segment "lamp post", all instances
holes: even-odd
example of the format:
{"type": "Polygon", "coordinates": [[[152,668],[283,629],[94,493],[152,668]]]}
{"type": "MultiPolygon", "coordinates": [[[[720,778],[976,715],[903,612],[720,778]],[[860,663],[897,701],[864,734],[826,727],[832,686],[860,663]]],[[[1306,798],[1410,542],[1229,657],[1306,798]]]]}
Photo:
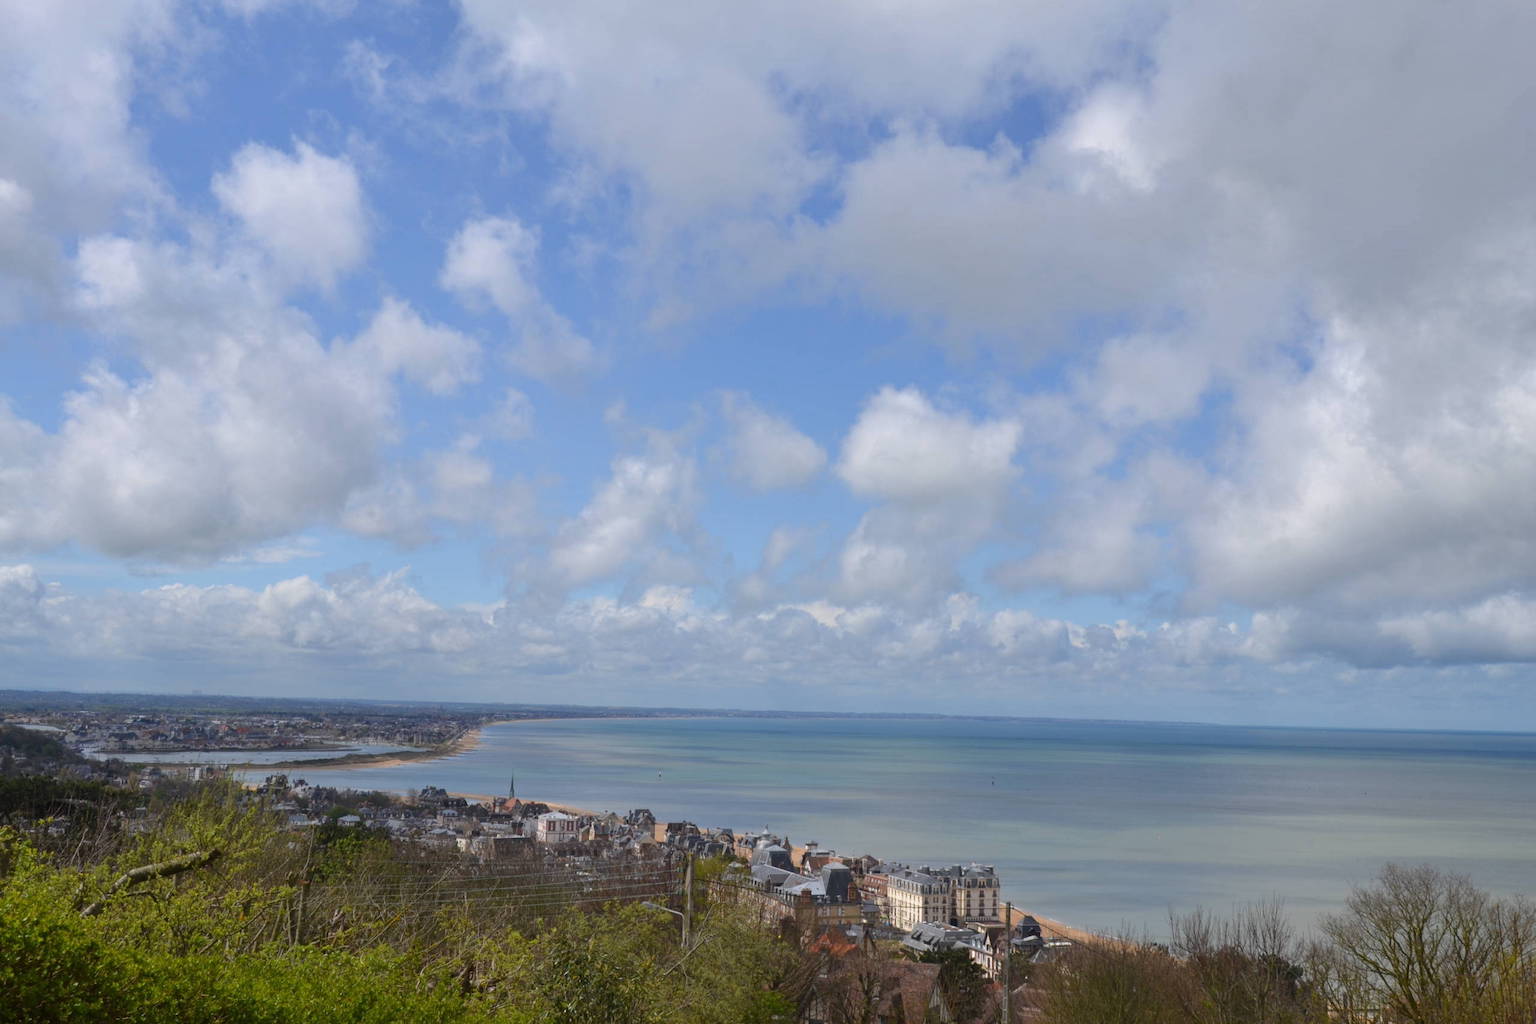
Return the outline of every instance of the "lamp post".
{"type": "Polygon", "coordinates": [[[651,901],[642,901],[641,906],[651,909],[658,910],[677,916],[682,920],[684,924],[682,936],[682,944],[683,948],[687,948],[687,917],[683,912],[675,910],[651,901]]]}
{"type": "Polygon", "coordinates": [[[691,853],[686,855],[684,878],[683,882],[685,901],[685,910],[681,912],[649,901],[643,901],[642,906],[661,910],[680,917],[682,923],[681,944],[684,949],[688,948],[692,930],[693,904],[693,858],[691,853]]]}

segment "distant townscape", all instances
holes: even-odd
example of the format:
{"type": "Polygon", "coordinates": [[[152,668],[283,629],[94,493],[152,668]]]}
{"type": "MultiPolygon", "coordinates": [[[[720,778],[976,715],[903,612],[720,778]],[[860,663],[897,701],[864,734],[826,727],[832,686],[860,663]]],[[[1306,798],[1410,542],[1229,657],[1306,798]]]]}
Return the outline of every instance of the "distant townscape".
{"type": "MultiPolygon", "coordinates": [[[[791,934],[833,960],[876,943],[906,952],[908,967],[893,967],[892,991],[905,987],[909,1001],[923,977],[934,987],[933,960],[963,958],[988,980],[1000,980],[1006,966],[1047,962],[1073,945],[1061,930],[1004,904],[996,868],[987,864],[911,865],[869,853],[848,856],[812,840],[797,842],[788,835],[665,819],[648,808],[600,813],[520,798],[512,779],[504,796],[453,793],[428,783],[404,795],[359,792],[312,785],[303,778],[304,766],[333,763],[324,758],[283,763],[246,789],[295,833],[339,829],[386,836],[396,845],[459,860],[469,876],[537,873],[543,884],[580,889],[582,899],[655,897],[687,887],[693,864],[714,865],[700,881],[713,902],[746,912],[772,933],[791,934]]],[[[386,708],[159,710],[51,707],[43,714],[9,711],[12,721],[29,718],[25,730],[6,726],[12,735],[50,736],[63,755],[25,769],[145,791],[234,777],[246,754],[275,751],[343,751],[364,743],[408,750],[429,756],[462,742],[487,720],[515,717],[504,713],[386,708]],[[134,763],[134,756],[196,751],[212,756],[189,763],[134,763]]],[[[67,816],[48,822],[55,835],[68,830],[67,816]]],[[[154,823],[141,814],[127,828],[148,830],[154,823]]]]}
{"type": "Polygon", "coordinates": [[[1223,920],[1199,910],[1171,917],[1167,941],[1087,934],[1009,905],[994,865],[910,864],[871,852],[844,853],[804,836],[682,821],[644,806],[610,813],[528,799],[509,776],[503,795],[463,793],[428,783],[406,793],[362,791],[306,781],[305,766],[255,765],[250,757],[307,747],[314,754],[367,737],[418,743],[423,758],[470,740],[491,713],[481,709],[183,707],[134,709],[83,705],[45,710],[0,707],[0,987],[23,1017],[71,1022],[193,1020],[382,1024],[402,1019],[533,1024],[1015,1024],[1164,1024],[1180,1020],[1297,1024],[1423,1024],[1536,1020],[1536,905],[1497,898],[1436,867],[1388,865],[1313,937],[1292,932],[1278,902],[1252,904],[1223,920]],[[212,753],[189,761],[150,761],[167,747],[212,753]]]}
{"type": "MultiPolygon", "coordinates": [[[[1049,937],[1035,916],[1014,912],[1001,901],[1001,880],[991,865],[910,866],[868,854],[845,856],[811,841],[796,846],[788,836],[658,819],[650,808],[636,808],[625,814],[578,812],[516,797],[474,798],[426,785],[401,801],[361,806],[336,820],[339,824],[381,830],[396,838],[451,851],[487,864],[533,858],[576,865],[632,858],[642,861],[682,857],[733,861],[712,883],[723,901],[750,906],[766,923],[811,935],[834,930],[856,939],[866,933],[899,941],[914,954],[961,951],[992,978],[999,974],[1005,949],[1033,960],[1072,945],[1060,934],[1049,937]]],[[[271,774],[259,788],[298,830],[325,822],[309,810],[345,796],[281,774],[271,774]]]]}

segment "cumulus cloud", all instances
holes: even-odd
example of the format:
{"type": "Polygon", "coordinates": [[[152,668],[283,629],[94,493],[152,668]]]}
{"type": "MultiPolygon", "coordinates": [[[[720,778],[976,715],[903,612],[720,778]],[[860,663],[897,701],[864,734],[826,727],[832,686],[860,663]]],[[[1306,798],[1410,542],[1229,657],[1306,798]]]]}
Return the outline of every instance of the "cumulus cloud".
{"type": "Polygon", "coordinates": [[[1012,456],[1019,442],[1019,424],[1005,420],[976,421],[963,413],[943,412],[918,390],[887,388],[870,399],[844,442],[837,472],[855,493],[876,498],[915,501],[946,500],[958,495],[995,492],[1013,477],[1012,456]]]}
{"type": "Polygon", "coordinates": [[[58,430],[48,432],[6,410],[0,414],[1,475],[13,485],[0,495],[0,545],[14,549],[44,549],[72,541],[120,557],[208,561],[337,517],[371,533],[410,533],[400,514],[383,516],[382,496],[392,493],[381,477],[385,450],[397,434],[396,379],[410,377],[436,395],[450,392],[474,377],[478,346],[453,330],[427,324],[405,303],[389,298],[357,338],[328,346],[317,340],[307,319],[277,302],[263,275],[251,273],[238,251],[225,260],[213,252],[115,237],[86,239],[78,254],[78,307],[84,316],[127,338],[138,364],[122,369],[93,364],[64,401],[58,430]]]}
{"type": "Polygon", "coordinates": [[[511,217],[490,217],[467,222],[449,243],[439,284],[468,301],[488,301],[507,318],[520,340],[506,355],[513,366],[534,378],[549,381],[581,376],[599,369],[605,362],[590,341],[576,331],[569,321],[544,300],[534,280],[539,244],[538,233],[511,217]]]}
{"type": "Polygon", "coordinates": [[[145,155],[143,137],[133,126],[134,103],[153,104],[135,91],[145,75],[195,45],[183,30],[176,4],[159,0],[135,3],[91,2],[67,7],[8,0],[0,8],[8,29],[0,43],[0,61],[7,69],[0,85],[0,203],[0,324],[21,316],[26,309],[54,305],[68,286],[68,241],[110,227],[125,209],[143,212],[164,202],[163,188],[145,155]]]}
{"type": "Polygon", "coordinates": [[[549,565],[562,585],[577,586],[608,578],[640,563],[666,571],[679,565],[679,556],[669,542],[686,544],[694,529],[693,515],[698,499],[695,460],[660,440],[645,454],[621,456],[613,461],[610,476],[579,514],[560,526],[549,552],[549,565]]]}
{"type": "Polygon", "coordinates": [[[1437,309],[1409,306],[1402,315],[1378,320],[1335,320],[1312,370],[1251,399],[1252,427],[1244,445],[1234,448],[1232,472],[1217,483],[1188,528],[1200,584],[1215,592],[1262,604],[1326,598],[1367,606],[1392,607],[1405,602],[1456,602],[1527,584],[1536,572],[1536,545],[1529,531],[1536,458],[1526,440],[1536,423],[1536,363],[1523,348],[1526,301],[1500,298],[1496,288],[1468,287],[1466,308],[1441,301],[1437,309]]]}
{"type": "MultiPolygon", "coordinates": [[[[1536,586],[1536,362],[1530,342],[1536,315],[1536,125],[1526,41],[1536,29],[1529,4],[1228,5],[1205,0],[915,4],[896,19],[868,4],[744,3],[724,17],[687,5],[503,4],[463,3],[459,58],[442,77],[389,95],[517,125],[517,218],[431,208],[421,223],[448,238],[438,283],[466,306],[506,319],[503,365],[544,382],[577,380],[605,366],[591,324],[644,323],[659,331],[745,299],[852,302],[854,314],[959,355],[956,381],[991,375],[985,414],[952,401],[934,378],[869,396],[830,465],[848,491],[825,564],[810,566],[807,522],[782,522],[741,578],[710,579],[699,551],[756,542],[704,537],[695,456],[676,440],[619,456],[525,566],[556,590],[624,584],[622,597],[482,615],[432,606],[399,577],[290,581],[268,591],[180,587],[99,599],[58,593],[24,567],[0,575],[0,635],[68,649],[64,612],[103,625],[92,643],[105,652],[141,632],[174,650],[177,617],[265,650],[400,651],[349,615],[402,616],[417,647],[546,672],[599,666],[613,678],[695,658],[700,676],[735,657],[765,681],[815,664],[1017,679],[1043,663],[1085,681],[1199,665],[1206,680],[1319,664],[1418,668],[1531,660],[1528,606],[1536,586]],[[1055,591],[1121,597],[1159,623],[1068,623],[1036,603],[1055,591]],[[550,272],[566,256],[601,280],[612,301],[557,310],[550,272]],[[979,611],[973,575],[1004,586],[1028,609],[979,611]]],[[[303,549],[294,533],[322,523],[411,545],[479,531],[505,544],[540,533],[532,487],[503,466],[549,453],[485,443],[532,439],[532,402],[385,264],[364,275],[375,213],[350,152],[393,166],[392,139],[336,143],[329,124],[304,124],[304,142],[246,145],[212,169],[213,219],[205,195],[174,195],[193,165],[151,166],[162,129],[138,112],[178,90],[167,65],[218,40],[206,8],[147,3],[1,5],[13,30],[0,44],[0,319],[47,314],[6,339],[24,367],[36,345],[84,353],[56,407],[15,385],[0,403],[0,548],[28,551],[72,544],[131,559],[279,558],[303,549]],[[430,395],[463,398],[448,429],[412,438],[430,395]]],[[[767,391],[722,398],[720,458],[749,491],[803,487],[828,467],[829,454],[778,411],[792,407],[767,391]]],[[[379,92],[410,62],[355,44],[352,71],[379,92]]],[[[432,137],[460,145],[451,111],[432,137]]],[[[254,20],[269,3],[239,0],[232,9],[254,20]]]]}
{"type": "Polygon", "coordinates": [[[884,388],[868,401],[844,442],[836,471],[855,494],[887,501],[866,513],[846,542],[840,556],[840,585],[845,595],[859,599],[885,596],[914,602],[955,587],[955,560],[984,539],[994,527],[1016,473],[1012,460],[1020,439],[1020,423],[1010,419],[976,420],[966,413],[942,411],[918,390],[884,388]]]}
{"type": "Polygon", "coordinates": [[[449,328],[425,323],[409,305],[395,298],[387,298],[370,324],[354,343],[354,352],[373,367],[389,374],[399,372],[420,384],[433,394],[441,396],[451,394],[464,384],[475,380],[480,347],[474,340],[449,328]]]}
{"type": "MultiPolygon", "coordinates": [[[[452,607],[425,598],[405,570],[376,574],[358,569],[325,577],[295,576],[260,588],[171,584],[135,591],[75,592],[53,584],[28,565],[0,566],[0,648],[19,665],[87,666],[103,659],[161,667],[195,657],[205,672],[262,670],[273,675],[264,690],[281,690],[286,677],[346,690],[362,678],[373,697],[395,693],[381,678],[429,678],[490,699],[543,699],[551,678],[560,679],[565,699],[608,703],[652,700],[700,685],[714,704],[747,703],[780,708],[790,696],[812,696],[804,681],[836,679],[842,699],[891,709],[932,708],[932,679],[992,710],[1089,715],[1109,703],[1121,713],[1154,716],[1174,696],[1198,698],[1210,716],[1240,721],[1299,696],[1325,711],[1391,697],[1395,709],[1431,706],[1447,682],[1435,665],[1370,675],[1276,638],[1297,625],[1256,618],[1250,630],[1208,616],[1141,626],[1056,619],[1017,609],[987,610],[975,596],[956,592],[925,612],[825,601],[780,604],[733,614],[712,610],[683,585],[649,585],[629,600],[599,597],[551,606],[452,607]]],[[[1507,641],[1518,633],[1518,654],[1530,657],[1529,638],[1512,621],[1530,610],[1519,600],[1471,613],[1507,641]]],[[[1456,646],[1456,626],[1443,633],[1441,654],[1448,663],[1479,647],[1456,646]]]]}
{"type": "Polygon", "coordinates": [[[752,489],[763,492],[802,486],[818,475],[826,463],[826,455],[822,448],[787,421],[762,409],[747,396],[737,393],[726,393],[721,396],[721,409],[729,430],[726,443],[731,474],[752,489]]]}
{"type": "Polygon", "coordinates": [[[323,155],[303,142],[297,142],[292,155],[254,142],[246,145],[232,159],[230,169],[214,178],[211,189],[222,205],[239,219],[248,235],[267,252],[280,274],[297,281],[329,290],[339,276],[355,268],[366,255],[369,231],[360,182],[350,160],[323,155]]]}
{"type": "Polygon", "coordinates": [[[652,7],[642,12],[617,3],[579,14],[556,2],[528,5],[513,14],[497,4],[478,1],[465,4],[466,26],[495,51],[481,72],[505,86],[506,103],[549,115],[558,138],[605,170],[634,176],[660,218],[673,222],[761,207],[770,213],[791,208],[822,174],[804,124],[808,110],[836,123],[902,115],[959,118],[1005,105],[1025,87],[1022,71],[1067,88],[1104,66],[1131,33],[1144,26],[1139,3],[1097,0],[1065,10],[1009,7],[986,2],[911,6],[898,18],[871,4],[747,3],[734,8],[730,17],[702,17],[687,5],[652,7]]]}

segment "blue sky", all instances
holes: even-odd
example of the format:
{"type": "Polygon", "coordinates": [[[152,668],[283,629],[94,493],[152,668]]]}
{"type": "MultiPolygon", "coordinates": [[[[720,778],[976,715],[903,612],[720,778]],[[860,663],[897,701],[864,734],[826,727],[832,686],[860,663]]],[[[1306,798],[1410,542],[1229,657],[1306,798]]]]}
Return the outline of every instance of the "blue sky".
{"type": "Polygon", "coordinates": [[[73,5],[7,4],[0,157],[0,686],[991,713],[1415,727],[1525,728],[1536,701],[1536,486],[1536,152],[1528,4],[1155,2],[826,4],[392,3],[149,0],[73,5]]]}

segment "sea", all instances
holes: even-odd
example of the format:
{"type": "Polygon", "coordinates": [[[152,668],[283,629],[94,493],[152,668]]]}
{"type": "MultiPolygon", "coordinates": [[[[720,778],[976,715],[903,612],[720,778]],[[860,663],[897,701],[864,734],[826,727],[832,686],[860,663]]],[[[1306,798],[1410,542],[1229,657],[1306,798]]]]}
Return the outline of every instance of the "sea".
{"type": "Polygon", "coordinates": [[[996,866],[1008,901],[1079,928],[1157,938],[1167,934],[1169,915],[1203,908],[1221,916],[1248,904],[1278,899],[1300,932],[1313,928],[1389,862],[1437,865],[1499,895],[1536,894],[1536,734],[1241,727],[1189,724],[1000,719],[848,717],[560,718],[490,725],[474,749],[449,758],[391,766],[289,771],[315,784],[404,792],[431,784],[456,792],[504,795],[515,778],[517,796],[602,810],[650,809],[658,819],[776,832],[792,841],[914,865],[976,862],[996,866]]]}

